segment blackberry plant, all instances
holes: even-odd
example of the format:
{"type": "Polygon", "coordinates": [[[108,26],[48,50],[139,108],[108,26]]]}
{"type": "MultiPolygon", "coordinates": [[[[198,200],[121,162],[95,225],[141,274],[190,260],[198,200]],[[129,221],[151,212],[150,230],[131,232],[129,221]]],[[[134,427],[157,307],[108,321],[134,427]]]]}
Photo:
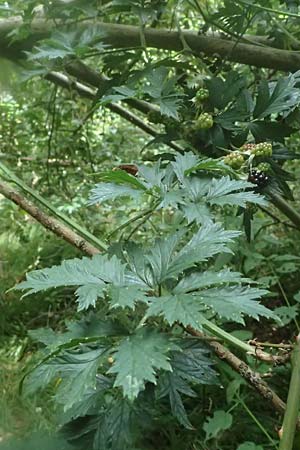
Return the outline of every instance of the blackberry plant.
{"type": "Polygon", "coordinates": [[[24,378],[23,387],[31,393],[51,383],[55,393],[55,400],[63,412],[63,421],[68,429],[78,429],[71,439],[82,448],[125,450],[143,446],[143,433],[147,433],[145,414],[153,419],[159,415],[168,400],[170,411],[182,427],[193,430],[193,418],[186,399],[201,395],[198,386],[218,384],[218,368],[214,363],[205,341],[214,337],[255,357],[256,349],[226,331],[227,323],[244,324],[245,317],[275,319],[275,314],[258,301],[268,292],[254,285],[251,280],[225,266],[217,269],[214,264],[218,254],[232,254],[232,245],[242,232],[227,229],[215,219],[216,208],[226,205],[244,207],[249,204],[264,204],[265,200],[251,189],[253,185],[247,181],[230,179],[222,162],[199,158],[191,153],[175,155],[175,159],[164,166],[159,162],[151,166],[138,166],[136,177],[120,169],[98,175],[101,180],[91,192],[89,203],[93,204],[125,197],[147,201],[152,206],[151,214],[159,215],[163,209],[170,208],[181,216],[180,230],[164,234],[145,245],[129,240],[121,239],[110,247],[107,254],[99,254],[89,258],[67,260],[60,265],[28,273],[26,279],[15,288],[27,291],[27,295],[55,288],[68,286],[74,289],[79,312],[82,316],[78,322],[69,324],[66,332],[58,334],[48,329],[37,330],[30,334],[45,345],[44,356],[36,367],[24,378]],[[197,334],[204,339],[192,339],[197,334]]]}

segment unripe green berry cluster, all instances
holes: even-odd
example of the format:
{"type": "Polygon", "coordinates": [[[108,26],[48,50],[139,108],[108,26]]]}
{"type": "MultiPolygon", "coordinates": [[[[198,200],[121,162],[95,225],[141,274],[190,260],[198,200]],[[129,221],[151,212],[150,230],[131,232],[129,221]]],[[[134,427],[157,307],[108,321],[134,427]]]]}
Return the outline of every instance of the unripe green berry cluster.
{"type": "Polygon", "coordinates": [[[258,157],[268,157],[272,156],[272,144],[268,142],[260,142],[262,143],[255,144],[251,143],[247,144],[244,144],[239,150],[245,153],[254,155],[258,157]]]}
{"type": "Polygon", "coordinates": [[[267,142],[263,142],[255,145],[255,147],[251,150],[251,154],[254,154],[255,156],[264,157],[268,157],[272,156],[272,144],[267,142]]]}
{"type": "Polygon", "coordinates": [[[195,97],[197,101],[201,101],[206,100],[209,96],[209,92],[208,90],[204,88],[200,88],[197,92],[195,97]]]}
{"type": "Polygon", "coordinates": [[[213,118],[211,114],[207,113],[201,113],[196,121],[195,125],[195,129],[197,130],[202,129],[208,129],[212,127],[214,122],[213,123],[213,118]]]}
{"type": "Polygon", "coordinates": [[[271,167],[271,165],[269,163],[263,162],[259,164],[258,163],[257,169],[262,172],[268,173],[270,171],[271,167]]]}
{"type": "Polygon", "coordinates": [[[233,152],[229,154],[224,158],[224,163],[229,166],[235,169],[238,169],[243,165],[244,161],[244,157],[238,152],[233,152]]]}

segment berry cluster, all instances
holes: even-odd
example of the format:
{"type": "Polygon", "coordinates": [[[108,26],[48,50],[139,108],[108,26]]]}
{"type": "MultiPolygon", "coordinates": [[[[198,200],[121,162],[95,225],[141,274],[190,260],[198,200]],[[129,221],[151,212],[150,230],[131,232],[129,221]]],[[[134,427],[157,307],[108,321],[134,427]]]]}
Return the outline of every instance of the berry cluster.
{"type": "Polygon", "coordinates": [[[208,90],[204,88],[200,88],[197,92],[195,97],[196,99],[196,101],[200,101],[200,102],[207,99],[209,96],[209,92],[208,90]]]}
{"type": "Polygon", "coordinates": [[[266,173],[258,170],[252,170],[249,174],[248,179],[251,183],[255,184],[259,187],[264,187],[267,185],[269,178],[266,173]]]}
{"type": "Polygon", "coordinates": [[[251,153],[254,148],[256,147],[256,144],[248,143],[246,144],[245,144],[239,149],[243,152],[247,153],[251,153]]]}
{"type": "Polygon", "coordinates": [[[208,113],[204,113],[200,114],[195,124],[195,128],[196,130],[203,129],[208,129],[212,127],[214,122],[213,121],[213,117],[208,113]]]}
{"type": "Polygon", "coordinates": [[[224,163],[229,166],[235,169],[238,169],[243,165],[244,161],[244,157],[238,152],[233,152],[229,154],[224,158],[224,163]]]}
{"type": "Polygon", "coordinates": [[[272,156],[272,144],[268,142],[260,142],[262,143],[255,144],[251,144],[251,143],[243,145],[240,150],[246,153],[254,155],[260,157],[268,157],[272,156]]]}
{"type": "Polygon", "coordinates": [[[260,162],[262,163],[258,164],[257,169],[258,170],[266,173],[270,172],[271,166],[269,163],[265,162],[260,162]]]}

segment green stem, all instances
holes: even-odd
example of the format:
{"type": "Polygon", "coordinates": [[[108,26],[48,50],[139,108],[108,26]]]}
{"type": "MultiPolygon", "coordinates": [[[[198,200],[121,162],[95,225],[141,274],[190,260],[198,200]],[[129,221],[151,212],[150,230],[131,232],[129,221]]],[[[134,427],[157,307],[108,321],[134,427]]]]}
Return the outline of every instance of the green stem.
{"type": "Polygon", "coordinates": [[[140,219],[151,214],[151,213],[155,211],[160,202],[160,200],[156,202],[155,203],[151,208],[150,208],[141,212],[125,222],[116,228],[110,233],[107,235],[107,239],[109,239],[116,233],[122,230],[127,227],[127,226],[140,219]]]}
{"type": "Polygon", "coordinates": [[[295,434],[297,420],[299,411],[300,399],[300,333],[296,339],[296,344],[292,354],[292,372],[289,389],[287,404],[282,427],[282,436],[280,442],[279,450],[292,450],[295,434]]]}
{"type": "MultiPolygon", "coordinates": [[[[257,418],[248,407],[242,399],[239,399],[240,404],[242,405],[248,414],[250,416],[257,426],[268,439],[274,448],[277,449],[277,446],[272,438],[267,431],[260,422],[257,418]]],[[[289,449],[284,449],[287,450],[289,449]]]]}
{"type": "Polygon", "coordinates": [[[258,352],[256,348],[252,346],[247,343],[240,340],[239,339],[223,330],[215,324],[204,318],[202,318],[202,325],[205,330],[220,338],[224,341],[241,350],[255,357],[259,355],[259,354],[264,356],[266,360],[272,360],[272,356],[266,352],[258,352]]]}
{"type": "Polygon", "coordinates": [[[91,233],[61,212],[60,212],[47,201],[39,194],[28,186],[20,179],[9,170],[4,164],[0,162],[0,169],[7,177],[9,181],[14,183],[18,186],[25,192],[41,203],[45,207],[49,210],[58,218],[75,230],[82,236],[90,242],[94,244],[99,249],[106,251],[108,247],[106,244],[97,238],[91,233]]]}

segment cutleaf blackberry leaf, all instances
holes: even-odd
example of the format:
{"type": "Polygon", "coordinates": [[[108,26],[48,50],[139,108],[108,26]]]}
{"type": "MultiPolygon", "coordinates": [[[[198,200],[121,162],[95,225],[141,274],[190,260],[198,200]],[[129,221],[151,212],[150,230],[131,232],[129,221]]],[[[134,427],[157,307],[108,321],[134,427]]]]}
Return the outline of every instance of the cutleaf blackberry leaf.
{"type": "Polygon", "coordinates": [[[182,184],[185,177],[185,173],[190,169],[196,166],[199,162],[199,157],[194,154],[191,152],[186,152],[183,154],[177,154],[174,162],[170,162],[176,175],[179,180],[182,184]]]}
{"type": "Polygon", "coordinates": [[[106,182],[111,182],[117,184],[126,185],[126,184],[134,188],[142,190],[142,191],[147,189],[145,185],[136,177],[128,173],[124,170],[118,169],[120,170],[114,170],[106,172],[102,172],[95,174],[99,180],[106,182]]]}
{"type": "Polygon", "coordinates": [[[24,385],[27,392],[31,393],[43,387],[56,378],[59,382],[55,397],[57,402],[64,405],[64,410],[71,408],[77,402],[82,399],[89,389],[95,387],[96,383],[96,376],[101,357],[106,351],[107,347],[100,347],[93,350],[89,350],[81,353],[77,352],[66,352],[44,363],[36,368],[25,380],[24,385]]]}
{"type": "Polygon", "coordinates": [[[140,391],[144,390],[146,381],[156,384],[156,371],[162,369],[168,371],[172,370],[167,353],[171,350],[179,350],[177,346],[170,341],[165,335],[146,329],[140,329],[134,334],[123,340],[119,346],[115,354],[115,361],[109,372],[117,374],[114,384],[115,387],[122,386],[124,396],[131,400],[137,397],[140,391]]]}
{"type": "Polygon", "coordinates": [[[228,269],[225,269],[218,272],[207,271],[203,272],[196,272],[182,279],[173,290],[174,294],[180,294],[189,292],[210,286],[214,285],[218,285],[226,283],[230,283],[251,282],[248,278],[242,278],[241,273],[237,272],[232,272],[228,269]]]}
{"type": "Polygon", "coordinates": [[[147,317],[156,316],[163,316],[170,325],[172,325],[176,322],[179,322],[185,326],[191,326],[196,329],[202,330],[202,319],[203,317],[201,313],[208,309],[203,303],[190,295],[182,294],[172,295],[160,297],[149,297],[149,307],[147,313],[146,312],[147,317]]]}
{"type": "Polygon", "coordinates": [[[156,242],[154,246],[146,256],[146,260],[147,260],[152,270],[153,276],[154,281],[156,285],[160,284],[163,280],[167,278],[168,273],[168,269],[171,263],[172,257],[174,256],[176,248],[178,245],[183,235],[186,230],[182,229],[181,231],[174,234],[164,239],[160,239],[156,242]]]}
{"type": "Polygon", "coordinates": [[[295,73],[279,79],[276,83],[272,82],[268,84],[264,79],[260,84],[253,116],[255,118],[263,119],[271,114],[279,113],[285,116],[295,108],[300,103],[300,93],[298,87],[295,86],[299,81],[300,71],[295,72],[295,73]]]}
{"type": "Polygon", "coordinates": [[[30,289],[27,295],[51,288],[63,286],[80,286],[76,291],[78,305],[79,310],[85,309],[90,306],[94,306],[98,297],[103,297],[108,284],[113,284],[117,286],[132,285],[138,284],[143,285],[142,281],[137,279],[134,274],[130,274],[130,272],[125,270],[126,267],[115,255],[110,258],[106,255],[96,255],[91,258],[74,259],[65,261],[59,266],[55,266],[27,273],[26,280],[15,287],[15,289],[30,289]]]}
{"type": "Polygon", "coordinates": [[[98,450],[126,450],[134,448],[133,441],[137,434],[133,432],[135,424],[140,421],[138,416],[139,412],[134,404],[130,403],[127,399],[123,398],[114,400],[110,406],[106,410],[104,414],[99,417],[98,426],[95,435],[93,449],[98,450]]]}
{"type": "Polygon", "coordinates": [[[110,295],[110,302],[111,308],[116,308],[120,307],[123,308],[128,307],[134,310],[136,302],[140,301],[143,302],[147,302],[147,298],[145,295],[145,291],[141,290],[141,287],[137,286],[117,286],[111,285],[108,291],[110,295]]]}
{"type": "Polygon", "coordinates": [[[97,184],[91,191],[88,203],[90,205],[103,202],[109,200],[115,200],[116,198],[129,197],[135,198],[141,195],[142,191],[131,187],[117,184],[113,183],[106,183],[102,182],[97,184]]]}
{"type": "Polygon", "coordinates": [[[200,384],[217,384],[218,380],[215,372],[212,368],[212,363],[207,355],[208,351],[197,343],[188,341],[181,342],[180,346],[182,351],[173,353],[171,359],[172,372],[166,372],[159,377],[156,395],[159,399],[169,395],[171,409],[173,414],[183,426],[189,429],[193,428],[189,421],[181,398],[181,394],[191,397],[196,397],[195,393],[189,384],[190,382],[200,384]]]}
{"type": "Polygon", "coordinates": [[[96,377],[96,383],[94,387],[87,390],[80,400],[75,402],[67,411],[65,411],[61,418],[62,425],[78,417],[95,414],[97,413],[99,408],[99,404],[103,403],[103,398],[107,390],[112,387],[112,382],[109,378],[99,374],[96,377]]]}
{"type": "Polygon", "coordinates": [[[225,252],[231,253],[231,250],[226,245],[232,242],[234,238],[241,234],[239,231],[227,231],[222,229],[220,225],[209,222],[204,224],[192,238],[178,253],[172,260],[167,271],[166,278],[170,278],[175,277],[186,269],[195,265],[195,263],[206,261],[211,257],[218,253],[225,252]]]}
{"type": "Polygon", "coordinates": [[[221,318],[244,324],[244,316],[250,316],[259,321],[259,316],[276,319],[276,315],[271,311],[255,300],[268,293],[266,290],[248,287],[234,286],[235,287],[215,288],[204,290],[198,294],[192,294],[196,302],[200,302],[212,309],[221,318]]]}
{"type": "Polygon", "coordinates": [[[196,395],[194,392],[189,386],[187,382],[182,379],[171,372],[163,374],[159,381],[159,389],[157,393],[157,397],[160,398],[164,397],[168,395],[170,403],[172,413],[177,419],[181,425],[188,429],[193,430],[194,428],[190,422],[187,415],[186,411],[184,407],[180,393],[184,394],[191,397],[195,397],[196,395]]]}

